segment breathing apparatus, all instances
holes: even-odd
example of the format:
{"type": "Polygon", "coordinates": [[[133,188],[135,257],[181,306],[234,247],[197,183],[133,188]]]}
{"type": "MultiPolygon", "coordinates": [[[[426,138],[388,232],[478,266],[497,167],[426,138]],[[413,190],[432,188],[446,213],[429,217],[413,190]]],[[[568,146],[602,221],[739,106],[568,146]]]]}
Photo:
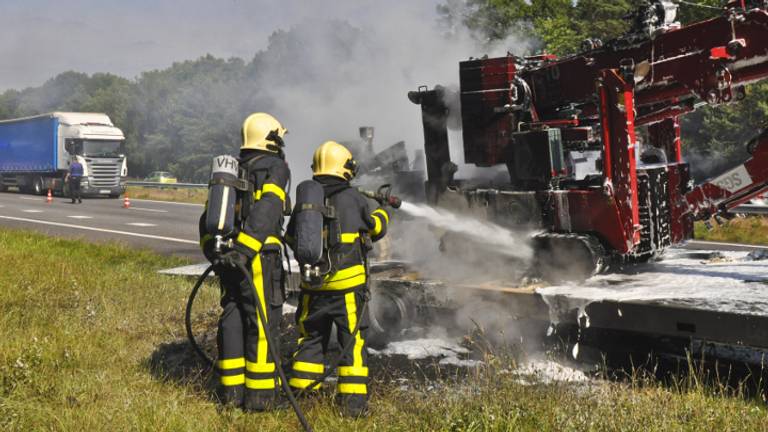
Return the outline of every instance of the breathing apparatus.
{"type": "Polygon", "coordinates": [[[222,155],[214,158],[212,163],[209,187],[205,225],[206,231],[212,235],[215,241],[214,252],[219,256],[222,252],[222,248],[225,244],[225,238],[233,233],[236,227],[237,195],[237,190],[247,190],[247,182],[240,178],[239,161],[230,155],[222,155]]]}

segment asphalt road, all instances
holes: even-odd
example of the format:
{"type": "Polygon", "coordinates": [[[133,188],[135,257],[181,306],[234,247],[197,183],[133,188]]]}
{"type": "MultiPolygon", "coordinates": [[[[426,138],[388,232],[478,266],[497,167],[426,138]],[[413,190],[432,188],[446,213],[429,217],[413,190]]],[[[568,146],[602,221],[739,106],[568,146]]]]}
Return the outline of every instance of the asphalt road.
{"type": "Polygon", "coordinates": [[[50,235],[99,242],[116,241],[136,247],[148,248],[164,254],[169,254],[204,260],[203,256],[199,249],[197,228],[199,217],[202,211],[202,205],[140,200],[132,200],[129,208],[123,208],[123,200],[102,198],[84,199],[82,204],[71,204],[69,199],[54,196],[52,204],[45,201],[47,197],[8,192],[0,194],[0,225],[35,230],[50,235]]]}
{"type": "MultiPolygon", "coordinates": [[[[197,227],[199,216],[202,211],[202,205],[142,200],[131,200],[131,206],[127,209],[122,207],[123,199],[87,198],[82,204],[71,204],[69,199],[57,197],[49,205],[45,197],[8,192],[0,194],[0,225],[31,229],[51,235],[97,242],[116,241],[139,247],[148,248],[164,254],[169,254],[205,260],[199,249],[197,227]]],[[[694,250],[720,250],[747,251],[762,248],[753,246],[724,243],[690,241],[683,247],[694,250]]]]}

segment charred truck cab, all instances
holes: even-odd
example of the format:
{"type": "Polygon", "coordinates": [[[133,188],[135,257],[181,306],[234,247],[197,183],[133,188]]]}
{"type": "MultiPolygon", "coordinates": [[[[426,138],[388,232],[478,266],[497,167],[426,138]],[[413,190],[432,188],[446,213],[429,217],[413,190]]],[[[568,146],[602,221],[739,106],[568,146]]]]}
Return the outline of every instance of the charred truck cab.
{"type": "Polygon", "coordinates": [[[117,197],[124,192],[127,173],[127,162],[124,145],[125,137],[122,131],[114,126],[107,114],[93,113],[56,112],[32,117],[0,121],[0,189],[4,190],[10,187],[16,187],[23,192],[43,194],[49,189],[62,194],[66,192],[64,180],[71,161],[76,160],[82,164],[84,173],[81,183],[81,191],[84,196],[102,196],[117,197]]]}
{"type": "Polygon", "coordinates": [[[729,2],[721,16],[682,27],[675,20],[677,6],[669,1],[647,1],[630,17],[628,34],[613,41],[586,40],[581,54],[560,59],[550,55],[472,59],[460,63],[460,98],[465,162],[480,167],[506,166],[509,177],[506,185],[479,185],[453,179],[457,167],[450,160],[446,125],[449,111],[443,87],[409,92],[409,99],[422,107],[428,178],[426,184],[427,200],[439,206],[451,194],[459,193],[470,207],[484,207],[492,221],[513,228],[527,227],[541,232],[535,239],[539,270],[566,269],[567,274],[587,277],[613,264],[650,259],[671,245],[693,238],[693,222],[719,215],[764,191],[768,185],[768,140],[764,131],[756,131],[757,138],[747,147],[744,164],[695,188],[691,183],[688,164],[683,159],[679,118],[703,104],[720,105],[742,100],[747,95],[744,86],[768,78],[768,5],[764,1],[729,2]]]}

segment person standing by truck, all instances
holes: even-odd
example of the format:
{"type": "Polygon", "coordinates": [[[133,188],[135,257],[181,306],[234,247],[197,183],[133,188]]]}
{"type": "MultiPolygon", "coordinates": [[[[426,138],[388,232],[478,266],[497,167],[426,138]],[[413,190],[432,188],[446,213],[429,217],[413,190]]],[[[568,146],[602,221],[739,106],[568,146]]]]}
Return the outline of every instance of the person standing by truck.
{"type": "Polygon", "coordinates": [[[81,180],[84,173],[83,166],[75,159],[70,162],[69,171],[65,178],[65,182],[68,182],[70,196],[72,200],[72,203],[82,203],[81,192],[81,180]]]}

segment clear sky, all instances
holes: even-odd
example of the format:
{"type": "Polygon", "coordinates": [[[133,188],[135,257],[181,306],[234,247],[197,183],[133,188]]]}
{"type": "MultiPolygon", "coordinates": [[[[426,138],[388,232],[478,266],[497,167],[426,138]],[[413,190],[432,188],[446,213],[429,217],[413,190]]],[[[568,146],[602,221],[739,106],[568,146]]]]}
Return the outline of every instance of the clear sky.
{"type": "Polygon", "coordinates": [[[266,45],[268,36],[276,29],[285,29],[308,18],[327,17],[344,19],[363,27],[376,21],[383,8],[395,8],[406,5],[420,15],[427,21],[434,21],[436,0],[181,0],[0,0],[0,90],[39,85],[60,72],[71,70],[86,72],[112,72],[132,79],[142,71],[166,67],[175,61],[193,59],[208,53],[221,57],[239,57],[250,60],[255,53],[266,45]]]}

